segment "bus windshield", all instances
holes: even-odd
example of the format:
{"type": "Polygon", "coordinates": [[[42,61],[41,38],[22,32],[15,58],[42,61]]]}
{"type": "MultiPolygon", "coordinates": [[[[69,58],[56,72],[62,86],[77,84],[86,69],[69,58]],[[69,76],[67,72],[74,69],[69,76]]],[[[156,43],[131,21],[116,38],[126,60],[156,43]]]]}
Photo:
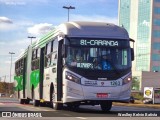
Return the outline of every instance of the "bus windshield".
{"type": "MultiPolygon", "coordinates": [[[[68,46],[67,52],[66,65],[69,67],[79,68],[83,69],[98,70],[104,70],[102,71],[109,70],[123,70],[131,67],[131,63],[130,48],[128,43],[125,46],[125,42],[127,42],[128,41],[122,41],[124,46],[117,46],[121,44],[119,43],[115,43],[117,41],[113,41],[113,44],[112,43],[109,47],[105,47],[101,45],[108,45],[107,44],[103,39],[104,43],[104,44],[103,43],[101,39],[100,43],[94,43],[94,41],[91,42],[89,43],[88,41],[82,43],[83,45],[83,46],[75,44],[70,44],[70,46],[68,46]],[[90,43],[94,44],[96,45],[90,45],[90,43]],[[113,45],[114,43],[116,44],[114,45],[113,45]],[[87,45],[84,45],[85,44],[87,45]]],[[[77,41],[79,41],[78,39],[77,41]]]]}

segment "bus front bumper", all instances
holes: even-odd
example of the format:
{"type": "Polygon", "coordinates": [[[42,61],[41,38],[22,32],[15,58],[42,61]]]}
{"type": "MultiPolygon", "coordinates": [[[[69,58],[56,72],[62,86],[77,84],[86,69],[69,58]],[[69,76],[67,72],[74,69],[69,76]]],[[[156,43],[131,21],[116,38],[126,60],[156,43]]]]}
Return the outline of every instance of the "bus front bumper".
{"type": "Polygon", "coordinates": [[[68,85],[65,88],[67,92],[66,91],[63,95],[63,103],[72,102],[88,100],[95,101],[109,100],[114,101],[128,102],[130,98],[131,91],[130,90],[130,83],[122,86],[110,87],[99,87],[89,86],[85,86],[68,81],[68,85]]]}

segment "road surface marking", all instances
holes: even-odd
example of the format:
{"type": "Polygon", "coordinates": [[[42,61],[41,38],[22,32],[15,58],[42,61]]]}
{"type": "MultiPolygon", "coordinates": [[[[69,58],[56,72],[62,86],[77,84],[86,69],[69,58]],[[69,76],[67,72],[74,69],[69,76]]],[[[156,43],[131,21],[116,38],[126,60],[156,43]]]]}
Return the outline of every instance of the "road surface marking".
{"type": "Polygon", "coordinates": [[[35,107],[31,105],[29,105],[23,104],[25,105],[21,104],[18,104],[19,106],[23,108],[24,105],[26,108],[29,108],[42,111],[57,111],[53,109],[50,110],[42,108],[44,109],[41,108],[43,107],[35,107]]]}
{"type": "Polygon", "coordinates": [[[88,118],[81,117],[77,117],[75,118],[82,119],[86,119],[88,118]]]}
{"type": "Polygon", "coordinates": [[[69,114],[64,114],[62,115],[69,116],[73,116],[69,114]]]}

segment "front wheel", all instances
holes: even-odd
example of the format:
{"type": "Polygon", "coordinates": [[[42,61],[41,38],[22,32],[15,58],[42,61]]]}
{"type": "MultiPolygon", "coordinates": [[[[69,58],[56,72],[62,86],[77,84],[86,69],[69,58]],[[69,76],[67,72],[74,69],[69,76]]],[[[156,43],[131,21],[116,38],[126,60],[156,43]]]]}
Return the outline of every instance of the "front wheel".
{"type": "Polygon", "coordinates": [[[29,104],[30,102],[29,98],[28,100],[27,98],[25,101],[25,104],[29,104]]]}
{"type": "Polygon", "coordinates": [[[76,103],[78,104],[74,103],[68,103],[67,105],[68,109],[75,111],[78,111],[79,109],[80,104],[76,103]]]}
{"type": "Polygon", "coordinates": [[[110,111],[110,110],[112,107],[112,101],[104,101],[100,103],[100,104],[102,111],[106,112],[110,111]]]}

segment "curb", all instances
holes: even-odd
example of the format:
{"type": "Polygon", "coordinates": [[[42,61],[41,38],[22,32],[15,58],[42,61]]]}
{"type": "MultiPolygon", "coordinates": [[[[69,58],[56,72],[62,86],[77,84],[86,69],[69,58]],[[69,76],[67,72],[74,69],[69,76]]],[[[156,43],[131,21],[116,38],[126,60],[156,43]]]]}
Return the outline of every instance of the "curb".
{"type": "Polygon", "coordinates": [[[120,106],[126,106],[139,107],[143,107],[147,108],[145,107],[150,108],[154,108],[159,109],[160,108],[160,104],[151,104],[137,103],[125,103],[113,102],[113,105],[120,106]]]}

